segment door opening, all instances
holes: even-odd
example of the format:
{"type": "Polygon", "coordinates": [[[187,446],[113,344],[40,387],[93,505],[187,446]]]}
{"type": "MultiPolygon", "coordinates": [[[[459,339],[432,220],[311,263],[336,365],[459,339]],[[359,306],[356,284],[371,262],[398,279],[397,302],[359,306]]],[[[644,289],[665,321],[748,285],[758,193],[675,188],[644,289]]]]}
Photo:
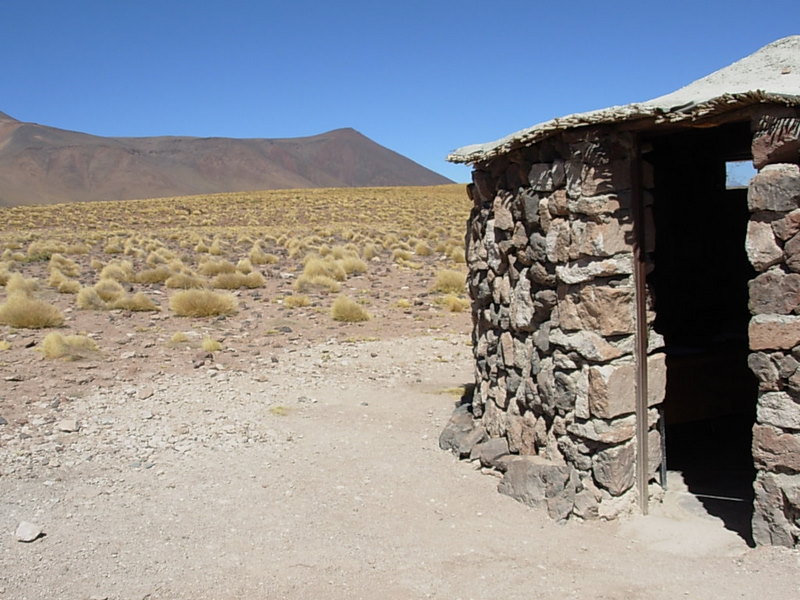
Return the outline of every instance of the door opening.
{"type": "Polygon", "coordinates": [[[752,544],[750,525],[752,513],[754,468],[751,447],[758,383],[748,367],[748,281],[756,275],[747,258],[744,244],[749,214],[746,201],[746,187],[726,185],[726,161],[746,159],[750,151],[749,122],[668,135],[651,140],[653,151],[645,157],[654,167],[655,268],[647,278],[656,313],[655,330],[664,336],[667,359],[667,383],[664,410],[666,429],[666,463],[670,479],[679,478],[709,513],[719,517],[752,544]]]}

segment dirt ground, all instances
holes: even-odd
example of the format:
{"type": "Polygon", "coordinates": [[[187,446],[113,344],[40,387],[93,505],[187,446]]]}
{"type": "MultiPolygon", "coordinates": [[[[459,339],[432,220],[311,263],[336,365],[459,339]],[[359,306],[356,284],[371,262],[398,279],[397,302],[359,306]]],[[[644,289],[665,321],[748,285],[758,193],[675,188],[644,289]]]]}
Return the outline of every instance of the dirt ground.
{"type": "MultiPolygon", "coordinates": [[[[292,339],[266,348],[249,363],[224,352],[198,368],[148,370],[135,356],[90,368],[79,362],[61,364],[60,387],[37,380],[37,397],[26,388],[23,405],[0,429],[0,599],[59,599],[391,598],[797,598],[800,594],[800,552],[777,548],[750,549],[741,538],[674,495],[647,517],[630,517],[622,521],[554,524],[546,516],[496,492],[497,478],[438,449],[437,438],[456,401],[455,389],[471,379],[466,315],[451,315],[449,331],[403,336],[394,331],[376,340],[358,341],[358,326],[342,327],[321,340],[292,339]],[[13,533],[21,520],[41,526],[45,535],[30,543],[17,542],[13,533]],[[71,419],[77,421],[78,431],[60,431],[71,419]]],[[[6,411],[25,382],[3,382],[6,411]]]]}

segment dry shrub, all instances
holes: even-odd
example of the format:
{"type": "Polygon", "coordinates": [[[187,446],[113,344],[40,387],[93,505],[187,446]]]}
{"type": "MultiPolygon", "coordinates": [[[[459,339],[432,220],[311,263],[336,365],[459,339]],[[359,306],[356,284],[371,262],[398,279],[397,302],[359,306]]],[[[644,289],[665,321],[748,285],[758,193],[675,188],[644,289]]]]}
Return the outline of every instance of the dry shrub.
{"type": "Polygon", "coordinates": [[[253,265],[251,261],[247,258],[238,261],[236,268],[237,271],[246,275],[253,272],[253,265]]]}
{"type": "Polygon", "coordinates": [[[135,276],[132,263],[124,259],[123,261],[113,262],[102,268],[99,276],[101,280],[110,280],[126,282],[134,280],[135,276]]]}
{"type": "Polygon", "coordinates": [[[337,281],[325,275],[320,275],[308,276],[301,274],[294,283],[293,287],[297,292],[306,293],[315,291],[322,292],[338,292],[341,286],[337,281]]]}
{"type": "Polygon", "coordinates": [[[44,301],[34,298],[22,292],[14,292],[9,295],[5,303],[0,304],[0,323],[13,327],[35,329],[61,326],[64,321],[64,316],[57,308],[44,301]]]}
{"type": "Polygon", "coordinates": [[[171,310],[180,316],[201,317],[233,314],[238,306],[236,300],[231,294],[214,292],[209,290],[195,289],[178,291],[170,297],[169,306],[171,310]]]}
{"type": "Polygon", "coordinates": [[[10,268],[8,263],[4,262],[0,264],[0,285],[5,286],[11,276],[10,268]]]}
{"type": "Polygon", "coordinates": [[[175,332],[170,339],[170,344],[177,344],[186,343],[189,341],[189,337],[186,333],[182,332],[175,332]]]}
{"type": "Polygon", "coordinates": [[[311,303],[310,299],[306,296],[301,294],[294,295],[288,296],[283,299],[283,305],[290,308],[299,308],[309,306],[311,303]]]}
{"type": "Polygon", "coordinates": [[[402,309],[407,309],[411,308],[412,304],[411,303],[408,299],[398,299],[395,303],[395,307],[402,309]]]}
{"type": "Polygon", "coordinates": [[[365,260],[370,260],[375,257],[378,256],[379,252],[377,247],[374,243],[369,243],[364,246],[362,251],[362,255],[365,260]]]}
{"type": "Polygon", "coordinates": [[[123,245],[121,240],[117,239],[111,239],[106,245],[102,251],[106,254],[121,254],[124,250],[123,245]]]}
{"type": "Polygon", "coordinates": [[[81,309],[88,310],[105,310],[108,308],[108,304],[100,296],[94,287],[84,287],[78,291],[76,299],[77,306],[81,309]]]}
{"type": "Polygon", "coordinates": [[[87,244],[83,243],[75,243],[66,245],[63,251],[64,254],[73,255],[83,255],[87,254],[91,251],[91,247],[87,244]]]}
{"type": "Polygon", "coordinates": [[[459,294],[464,292],[465,288],[466,277],[464,273],[457,271],[445,269],[438,272],[436,277],[436,281],[434,285],[434,291],[444,293],[459,294]]]}
{"type": "Polygon", "coordinates": [[[74,294],[78,293],[81,288],[80,283],[76,280],[70,279],[64,275],[60,269],[56,268],[51,268],[50,277],[48,283],[51,287],[55,288],[59,293],[67,293],[74,294]]]}
{"type": "Polygon", "coordinates": [[[165,287],[172,289],[197,289],[205,287],[206,283],[205,279],[192,273],[175,273],[165,280],[165,287]]]}
{"type": "Polygon", "coordinates": [[[265,282],[263,276],[258,272],[255,271],[247,275],[238,272],[230,273],[222,273],[213,278],[210,283],[211,287],[218,289],[236,289],[243,288],[254,289],[263,286],[265,282]]]}
{"type": "Polygon", "coordinates": [[[156,267],[158,265],[162,265],[167,263],[168,259],[159,253],[154,251],[149,253],[145,261],[146,264],[152,267],[156,267]]]}
{"type": "Polygon", "coordinates": [[[462,264],[466,262],[465,249],[459,246],[454,246],[447,252],[447,256],[454,262],[457,263],[462,264]]]}
{"type": "Polygon", "coordinates": [[[371,317],[365,309],[351,298],[346,296],[340,296],[334,302],[331,308],[331,316],[335,321],[346,322],[361,322],[370,320],[371,317]]]}
{"type": "Polygon", "coordinates": [[[159,311],[160,309],[155,303],[142,292],[138,292],[130,296],[126,295],[110,302],[110,307],[114,309],[120,309],[138,312],[159,311]]]}
{"type": "Polygon", "coordinates": [[[202,262],[197,269],[200,274],[207,276],[213,276],[224,273],[234,273],[236,269],[235,265],[226,260],[207,260],[209,261],[202,262]]]}
{"type": "Polygon", "coordinates": [[[89,264],[91,269],[95,270],[96,271],[100,270],[104,267],[104,263],[98,259],[96,258],[92,258],[89,264]]]}
{"type": "Polygon", "coordinates": [[[327,260],[315,256],[311,256],[306,259],[303,271],[303,275],[307,277],[325,276],[338,281],[343,281],[347,278],[347,273],[340,263],[332,260],[327,260]]]}
{"type": "Polygon", "coordinates": [[[5,351],[9,350],[11,347],[11,343],[5,340],[0,340],[0,351],[5,351]]]}
{"type": "Polygon", "coordinates": [[[38,280],[31,278],[25,278],[21,273],[12,273],[5,284],[6,290],[9,294],[18,293],[30,295],[38,289],[38,280]]]}
{"type": "Polygon", "coordinates": [[[33,241],[29,246],[24,260],[27,262],[37,262],[49,260],[54,253],[63,253],[64,249],[64,245],[62,243],[50,240],[33,241]]]}
{"type": "Polygon", "coordinates": [[[218,351],[222,349],[222,344],[218,341],[214,339],[207,335],[201,342],[201,348],[207,352],[211,352],[218,351]]]}
{"type": "Polygon", "coordinates": [[[205,242],[204,241],[200,241],[195,245],[194,250],[195,252],[200,253],[208,253],[209,249],[205,242]]]}
{"type": "Polygon", "coordinates": [[[221,241],[219,239],[215,239],[212,243],[208,250],[209,254],[218,256],[224,253],[221,245],[221,241]]]}
{"type": "Polygon", "coordinates": [[[439,300],[439,302],[444,309],[450,312],[462,312],[468,308],[469,308],[470,304],[469,300],[457,296],[453,294],[448,294],[439,300]]]}
{"type": "Polygon", "coordinates": [[[102,279],[97,283],[93,287],[99,297],[105,302],[112,302],[124,296],[125,294],[125,290],[121,284],[115,279],[102,279]]]}
{"type": "Polygon", "coordinates": [[[265,253],[260,247],[254,246],[249,253],[248,258],[253,265],[270,264],[274,264],[279,261],[279,257],[274,254],[265,253]]]}
{"type": "Polygon", "coordinates": [[[433,251],[427,243],[423,241],[419,241],[415,246],[414,251],[416,255],[421,256],[429,256],[433,254],[433,251]]]}
{"type": "Polygon", "coordinates": [[[347,256],[338,261],[346,274],[364,274],[367,270],[367,264],[359,258],[355,256],[347,256]]]}
{"type": "Polygon", "coordinates": [[[412,252],[398,248],[392,252],[392,260],[399,263],[410,261],[412,257],[412,252]]]}
{"type": "Polygon", "coordinates": [[[91,339],[82,335],[69,335],[65,336],[57,332],[50,332],[43,340],[40,349],[45,357],[54,359],[77,360],[90,356],[98,351],[96,343],[91,339]]]}
{"type": "Polygon", "coordinates": [[[60,254],[56,253],[50,257],[49,266],[51,270],[55,268],[62,272],[65,276],[72,278],[77,277],[80,273],[80,267],[76,262],[60,254]]]}
{"type": "Polygon", "coordinates": [[[157,267],[143,270],[135,276],[135,281],[139,283],[145,283],[149,284],[158,283],[162,283],[169,279],[173,274],[169,267],[161,265],[157,267]]]}

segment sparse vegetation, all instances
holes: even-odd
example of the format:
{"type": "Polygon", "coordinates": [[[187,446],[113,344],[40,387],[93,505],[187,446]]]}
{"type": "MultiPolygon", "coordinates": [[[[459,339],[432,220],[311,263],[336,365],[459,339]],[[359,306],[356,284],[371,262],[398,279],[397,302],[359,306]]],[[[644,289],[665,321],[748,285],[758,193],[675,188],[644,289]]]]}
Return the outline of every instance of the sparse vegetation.
{"type": "Polygon", "coordinates": [[[169,303],[170,308],[177,316],[202,317],[233,314],[238,306],[236,300],[231,294],[215,292],[208,290],[185,290],[174,293],[170,298],[169,303]]]}
{"type": "Polygon", "coordinates": [[[63,335],[57,332],[50,332],[43,340],[40,349],[43,355],[48,358],[55,359],[78,360],[95,354],[98,350],[97,344],[89,337],[82,335],[63,335]]]}
{"type": "Polygon", "coordinates": [[[331,308],[331,316],[335,321],[344,322],[361,322],[370,320],[371,316],[363,307],[351,298],[346,296],[340,296],[334,302],[331,308]]]}
{"type": "Polygon", "coordinates": [[[436,280],[434,286],[435,291],[447,294],[459,294],[465,292],[465,274],[461,272],[452,270],[445,269],[438,272],[436,276],[436,280]]]}
{"type": "Polygon", "coordinates": [[[4,303],[0,305],[0,324],[8,325],[12,327],[34,329],[57,327],[63,324],[64,317],[60,310],[51,304],[18,291],[10,294],[4,303]]]}

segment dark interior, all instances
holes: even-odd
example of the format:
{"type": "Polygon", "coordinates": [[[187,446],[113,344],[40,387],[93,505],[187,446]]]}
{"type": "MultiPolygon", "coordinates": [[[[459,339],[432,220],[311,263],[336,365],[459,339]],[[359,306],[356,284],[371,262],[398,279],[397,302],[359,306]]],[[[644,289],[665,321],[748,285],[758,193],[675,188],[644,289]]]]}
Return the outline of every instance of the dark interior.
{"type": "Polygon", "coordinates": [[[751,452],[751,443],[758,383],[747,365],[748,281],[756,275],[746,256],[744,242],[749,214],[746,203],[746,189],[726,189],[725,162],[749,158],[751,136],[748,122],[717,127],[680,132],[652,139],[652,150],[644,158],[654,166],[655,267],[647,279],[656,310],[655,330],[664,336],[667,356],[667,387],[664,408],[667,469],[681,472],[689,490],[701,500],[709,513],[719,516],[751,544],[752,484],[755,474],[751,452]]]}

